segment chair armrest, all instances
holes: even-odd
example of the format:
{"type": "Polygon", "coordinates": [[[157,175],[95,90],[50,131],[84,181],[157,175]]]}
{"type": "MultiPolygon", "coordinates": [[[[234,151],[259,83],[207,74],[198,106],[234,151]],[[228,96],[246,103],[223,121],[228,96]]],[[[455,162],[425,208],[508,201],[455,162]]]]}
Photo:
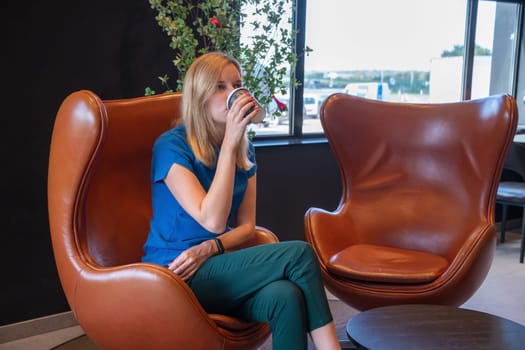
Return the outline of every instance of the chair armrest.
{"type": "Polygon", "coordinates": [[[349,215],[344,215],[344,206],[332,212],[322,209],[313,207],[308,209],[305,214],[304,220],[305,232],[305,239],[312,245],[318,256],[322,266],[326,266],[332,256],[341,250],[342,247],[346,247],[352,244],[354,240],[352,232],[353,225],[349,219],[349,215]],[[328,235],[331,239],[325,239],[328,235]]]}
{"type": "Polygon", "coordinates": [[[280,241],[275,234],[270,230],[264,227],[260,226],[256,226],[254,234],[252,238],[238,247],[240,249],[258,245],[272,243],[276,243],[280,241]]]}

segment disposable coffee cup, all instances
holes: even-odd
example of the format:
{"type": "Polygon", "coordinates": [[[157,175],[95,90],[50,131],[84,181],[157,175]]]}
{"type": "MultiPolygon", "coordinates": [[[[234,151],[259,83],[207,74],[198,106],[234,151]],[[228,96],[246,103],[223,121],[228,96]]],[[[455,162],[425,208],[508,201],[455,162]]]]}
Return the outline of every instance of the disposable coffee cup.
{"type": "MultiPolygon", "coordinates": [[[[247,93],[250,93],[248,89],[244,88],[240,87],[242,88],[237,88],[230,92],[230,93],[227,98],[227,108],[230,109],[234,101],[239,97],[247,93]]],[[[264,118],[265,118],[266,112],[262,107],[258,101],[254,98],[254,100],[256,103],[259,109],[256,115],[252,118],[251,122],[254,123],[259,123],[263,122],[264,118]]],[[[250,108],[244,117],[253,112],[253,110],[257,107],[253,106],[255,107],[250,108]]]]}

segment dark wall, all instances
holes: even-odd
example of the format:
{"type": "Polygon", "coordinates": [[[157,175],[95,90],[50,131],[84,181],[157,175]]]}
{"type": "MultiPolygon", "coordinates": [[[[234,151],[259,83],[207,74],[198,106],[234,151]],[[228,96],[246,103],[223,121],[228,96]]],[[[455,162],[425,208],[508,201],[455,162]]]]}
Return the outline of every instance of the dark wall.
{"type": "Polygon", "coordinates": [[[334,158],[327,143],[320,144],[304,144],[273,147],[260,147],[256,148],[258,167],[257,219],[258,223],[269,228],[275,232],[281,240],[304,239],[304,214],[309,207],[317,207],[332,210],[338,206],[341,189],[339,172],[334,158]]]}
{"type": "MultiPolygon", "coordinates": [[[[63,294],[53,260],[47,216],[47,168],[49,145],[55,114],[62,100],[72,91],[89,88],[104,99],[136,97],[143,95],[146,85],[162,92],[157,77],[173,71],[173,53],[169,47],[169,39],[157,25],[147,0],[94,0],[85,2],[57,0],[49,1],[3,2],[0,8],[1,47],[0,64],[2,71],[1,97],[2,101],[1,151],[2,168],[0,181],[2,200],[1,260],[2,282],[0,297],[0,325],[22,321],[69,310],[63,294]]],[[[258,223],[275,231],[282,240],[303,239],[303,215],[308,206],[319,206],[331,209],[337,205],[339,193],[339,175],[327,144],[257,147],[259,168],[258,211],[258,223]]]]}

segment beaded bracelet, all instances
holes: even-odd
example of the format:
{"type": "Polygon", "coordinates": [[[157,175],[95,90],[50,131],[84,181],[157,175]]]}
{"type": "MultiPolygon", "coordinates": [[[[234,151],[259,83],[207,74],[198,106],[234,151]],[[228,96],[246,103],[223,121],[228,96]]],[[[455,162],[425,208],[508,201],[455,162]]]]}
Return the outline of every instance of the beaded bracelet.
{"type": "Polygon", "coordinates": [[[218,238],[214,239],[214,240],[217,246],[218,252],[219,255],[224,253],[224,247],[220,239],[218,238]]]}

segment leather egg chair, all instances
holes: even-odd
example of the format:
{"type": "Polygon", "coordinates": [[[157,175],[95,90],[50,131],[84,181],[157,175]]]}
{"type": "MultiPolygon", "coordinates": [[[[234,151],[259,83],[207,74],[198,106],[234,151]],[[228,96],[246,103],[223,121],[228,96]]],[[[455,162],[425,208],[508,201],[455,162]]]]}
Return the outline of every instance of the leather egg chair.
{"type": "Polygon", "coordinates": [[[491,265],[496,245],[496,233],[494,221],[495,197],[506,154],[516,129],[518,112],[514,98],[506,94],[462,102],[433,104],[412,104],[378,101],[342,94],[328,96],[322,107],[320,116],[323,128],[340,170],[342,191],[338,207],[332,211],[321,208],[309,208],[305,214],[305,237],[312,245],[321,264],[325,285],[331,293],[358,310],[397,304],[438,304],[459,306],[472,296],[484,280],[491,265]]]}
{"type": "MultiPolygon", "coordinates": [[[[180,114],[181,94],[167,94],[126,99],[103,101],[91,91],[82,90],[73,93],[64,100],[57,113],[51,141],[48,175],[48,208],[53,249],[60,280],[68,302],[79,324],[93,342],[102,349],[257,349],[271,334],[267,323],[248,322],[224,315],[206,313],[188,286],[176,275],[160,265],[141,262],[142,250],[148,233],[151,210],[151,187],[149,178],[152,146],[157,136],[172,126],[173,119],[180,114]]],[[[255,238],[247,245],[277,242],[276,235],[262,227],[257,227],[255,238]]]]}

